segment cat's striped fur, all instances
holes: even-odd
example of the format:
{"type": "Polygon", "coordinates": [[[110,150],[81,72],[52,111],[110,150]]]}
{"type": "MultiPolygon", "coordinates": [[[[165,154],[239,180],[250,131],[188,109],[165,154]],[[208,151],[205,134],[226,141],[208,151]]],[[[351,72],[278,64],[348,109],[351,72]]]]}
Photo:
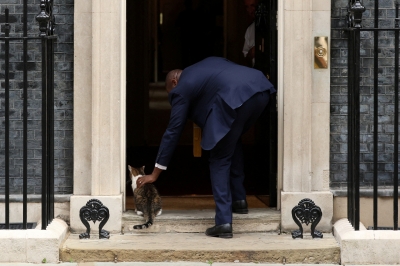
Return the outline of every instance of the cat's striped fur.
{"type": "Polygon", "coordinates": [[[137,188],[136,184],[136,180],[141,176],[145,175],[144,170],[144,166],[140,168],[135,168],[128,165],[130,176],[132,183],[131,185],[133,190],[137,214],[142,215],[145,219],[145,223],[140,225],[136,225],[132,228],[137,229],[142,229],[147,228],[153,224],[154,218],[162,213],[162,209],[161,198],[154,184],[148,183],[141,187],[142,188],[137,188]]]}

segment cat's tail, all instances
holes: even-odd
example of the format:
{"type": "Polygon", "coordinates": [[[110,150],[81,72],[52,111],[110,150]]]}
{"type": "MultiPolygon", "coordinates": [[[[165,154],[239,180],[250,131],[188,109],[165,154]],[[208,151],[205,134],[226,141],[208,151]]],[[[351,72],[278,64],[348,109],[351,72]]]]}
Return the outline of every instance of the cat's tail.
{"type": "Polygon", "coordinates": [[[133,228],[136,229],[145,229],[150,227],[153,223],[153,221],[151,220],[147,221],[146,223],[139,225],[134,225],[133,228]]]}
{"type": "Polygon", "coordinates": [[[144,229],[148,228],[153,224],[154,214],[153,209],[152,211],[152,206],[151,201],[148,201],[147,204],[147,211],[144,212],[144,217],[146,221],[146,223],[139,225],[134,225],[133,229],[144,229]]]}

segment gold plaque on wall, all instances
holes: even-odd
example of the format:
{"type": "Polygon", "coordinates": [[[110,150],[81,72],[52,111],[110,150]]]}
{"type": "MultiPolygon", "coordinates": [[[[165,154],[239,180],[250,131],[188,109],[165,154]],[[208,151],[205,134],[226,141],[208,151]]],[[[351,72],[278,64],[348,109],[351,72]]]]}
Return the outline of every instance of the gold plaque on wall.
{"type": "Polygon", "coordinates": [[[316,36],[318,37],[314,37],[314,69],[327,69],[328,67],[328,37],[326,36],[316,36]]]}

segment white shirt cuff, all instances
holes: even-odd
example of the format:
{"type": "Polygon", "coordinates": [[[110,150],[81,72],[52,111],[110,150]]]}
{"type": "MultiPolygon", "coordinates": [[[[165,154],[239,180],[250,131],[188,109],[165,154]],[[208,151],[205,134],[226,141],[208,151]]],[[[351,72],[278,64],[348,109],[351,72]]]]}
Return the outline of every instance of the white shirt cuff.
{"type": "Polygon", "coordinates": [[[155,167],[156,167],[162,170],[166,170],[168,168],[165,166],[163,166],[157,163],[156,162],[155,167]]]}

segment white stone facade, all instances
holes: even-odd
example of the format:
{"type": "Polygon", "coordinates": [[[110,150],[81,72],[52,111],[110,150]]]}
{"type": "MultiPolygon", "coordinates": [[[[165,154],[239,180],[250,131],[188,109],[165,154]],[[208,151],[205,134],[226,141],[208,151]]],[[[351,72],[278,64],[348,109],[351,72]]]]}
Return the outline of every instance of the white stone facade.
{"type": "MultiPolygon", "coordinates": [[[[125,208],[125,174],[126,169],[125,154],[125,122],[126,108],[125,104],[126,56],[125,38],[126,34],[126,0],[85,0],[75,1],[74,46],[74,193],[70,202],[70,228],[72,232],[82,232],[84,228],[79,218],[79,210],[90,198],[96,198],[102,201],[112,213],[112,219],[103,228],[114,233],[120,232],[122,215],[125,208]]],[[[310,198],[322,209],[323,217],[317,229],[326,232],[331,232],[334,206],[333,194],[329,190],[330,78],[329,61],[327,69],[314,69],[314,36],[326,36],[330,40],[331,0],[286,0],[279,1],[278,14],[278,184],[278,204],[282,213],[281,224],[283,232],[293,230],[296,226],[291,216],[291,210],[302,198],[310,198]]],[[[31,260],[38,262],[38,258],[31,260]]]]}

